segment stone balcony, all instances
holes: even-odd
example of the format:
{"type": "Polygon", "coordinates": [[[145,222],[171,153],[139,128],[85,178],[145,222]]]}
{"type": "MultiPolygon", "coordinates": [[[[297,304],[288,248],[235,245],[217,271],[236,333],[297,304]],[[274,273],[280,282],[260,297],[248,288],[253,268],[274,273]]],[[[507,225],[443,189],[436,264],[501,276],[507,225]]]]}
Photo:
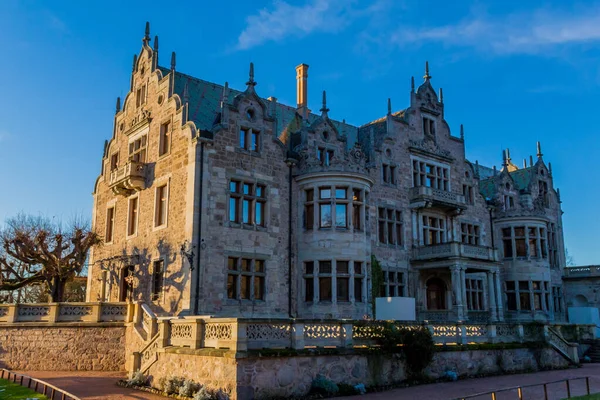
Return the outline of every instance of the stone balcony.
{"type": "Polygon", "coordinates": [[[448,211],[455,211],[459,212],[466,208],[466,204],[465,197],[457,193],[442,190],[424,186],[418,186],[410,189],[409,197],[411,208],[426,208],[433,207],[442,209],[448,211]]]}
{"type": "Polygon", "coordinates": [[[145,189],[146,171],[146,163],[131,161],[124,165],[110,172],[109,186],[115,194],[129,195],[134,191],[139,191],[145,189]]]}
{"type": "Polygon", "coordinates": [[[440,244],[417,247],[413,249],[413,260],[425,261],[428,260],[450,258],[467,258],[485,261],[489,261],[494,262],[498,261],[498,255],[496,249],[489,247],[465,244],[458,242],[449,242],[440,244]]]}

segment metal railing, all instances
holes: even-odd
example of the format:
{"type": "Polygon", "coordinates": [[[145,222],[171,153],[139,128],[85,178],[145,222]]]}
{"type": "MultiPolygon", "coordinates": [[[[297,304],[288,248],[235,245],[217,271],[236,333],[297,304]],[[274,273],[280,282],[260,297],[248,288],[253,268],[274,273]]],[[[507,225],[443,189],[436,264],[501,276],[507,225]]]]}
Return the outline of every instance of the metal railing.
{"type": "Polygon", "coordinates": [[[36,392],[47,396],[49,400],[81,400],[80,398],[68,392],[46,382],[26,375],[18,374],[6,369],[0,369],[0,379],[4,379],[11,381],[36,392]]]}
{"type": "MultiPolygon", "coordinates": [[[[591,394],[590,387],[589,376],[584,377],[571,378],[548,382],[535,384],[517,386],[499,389],[491,391],[478,393],[476,394],[454,398],[453,400],[461,400],[481,398],[489,398],[492,400],[497,400],[498,393],[513,391],[516,391],[516,397],[512,397],[515,399],[522,400],[525,398],[523,394],[523,389],[535,387],[543,387],[543,400],[549,400],[548,393],[548,385],[561,383],[565,383],[567,395],[567,398],[571,398],[572,392],[571,381],[585,380],[586,388],[586,393],[582,393],[587,395],[591,394]]],[[[541,397],[537,396],[532,398],[541,399],[541,397]]]]}

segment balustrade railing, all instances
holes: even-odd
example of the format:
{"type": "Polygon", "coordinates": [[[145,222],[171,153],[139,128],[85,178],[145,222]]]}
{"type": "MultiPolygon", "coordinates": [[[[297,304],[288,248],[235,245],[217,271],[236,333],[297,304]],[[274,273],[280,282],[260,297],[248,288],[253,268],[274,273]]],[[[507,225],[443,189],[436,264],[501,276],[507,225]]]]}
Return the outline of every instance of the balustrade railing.
{"type": "Polygon", "coordinates": [[[449,242],[432,245],[421,246],[413,249],[413,258],[417,260],[424,260],[438,258],[455,257],[459,257],[483,260],[494,261],[498,261],[497,250],[490,247],[466,244],[458,242],[449,242]]]}
{"type": "Polygon", "coordinates": [[[108,303],[100,302],[98,303],[51,303],[29,304],[0,304],[0,324],[22,322],[60,323],[73,322],[130,322],[134,306],[130,303],[108,303]]]}

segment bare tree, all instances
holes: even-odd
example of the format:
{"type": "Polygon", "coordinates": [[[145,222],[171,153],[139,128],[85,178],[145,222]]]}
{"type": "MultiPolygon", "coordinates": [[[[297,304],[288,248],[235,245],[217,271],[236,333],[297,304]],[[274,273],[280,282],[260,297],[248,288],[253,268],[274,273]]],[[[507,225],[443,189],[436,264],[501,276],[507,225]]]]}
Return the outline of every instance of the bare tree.
{"type": "Polygon", "coordinates": [[[565,254],[566,266],[569,267],[576,266],[576,262],[574,257],[570,254],[567,248],[565,248],[565,254]]]}
{"type": "Polygon", "coordinates": [[[100,243],[100,239],[98,235],[90,230],[87,225],[80,220],[75,220],[65,229],[60,222],[53,222],[47,218],[30,216],[22,214],[10,219],[6,223],[6,227],[0,234],[0,291],[11,291],[35,284],[43,284],[47,287],[51,301],[63,301],[64,297],[65,285],[84,269],[89,249],[94,245],[100,243]]]}

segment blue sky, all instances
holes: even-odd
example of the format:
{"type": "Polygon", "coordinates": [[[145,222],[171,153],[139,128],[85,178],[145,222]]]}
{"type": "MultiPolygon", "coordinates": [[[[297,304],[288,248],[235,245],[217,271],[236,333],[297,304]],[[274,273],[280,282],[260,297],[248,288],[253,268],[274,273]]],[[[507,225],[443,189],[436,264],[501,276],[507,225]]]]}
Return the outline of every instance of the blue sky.
{"type": "Polygon", "coordinates": [[[385,115],[389,96],[395,111],[407,107],[411,75],[420,83],[425,60],[429,60],[433,85],[444,89],[446,117],[455,135],[464,123],[468,157],[487,165],[501,165],[501,149],[508,147],[517,166],[535,152],[535,142],[541,140],[545,162],[552,162],[555,184],[562,191],[566,245],[578,264],[600,263],[598,236],[600,186],[596,160],[600,160],[600,124],[596,121],[600,104],[600,2],[475,1],[471,2],[379,0],[369,1],[334,0],[190,2],[112,1],[27,1],[1,0],[0,5],[0,47],[3,53],[0,75],[0,220],[22,211],[67,219],[74,215],[91,215],[93,184],[99,172],[103,141],[111,136],[115,99],[127,93],[133,54],[139,52],[145,21],[151,21],[151,35],[160,35],[161,65],[168,65],[171,51],[177,51],[177,70],[208,80],[244,89],[250,60],[255,63],[258,94],[264,97],[272,95],[289,104],[295,103],[295,66],[302,62],[309,64],[309,106],[318,110],[321,91],[326,88],[331,117],[359,125],[385,115]]]}

